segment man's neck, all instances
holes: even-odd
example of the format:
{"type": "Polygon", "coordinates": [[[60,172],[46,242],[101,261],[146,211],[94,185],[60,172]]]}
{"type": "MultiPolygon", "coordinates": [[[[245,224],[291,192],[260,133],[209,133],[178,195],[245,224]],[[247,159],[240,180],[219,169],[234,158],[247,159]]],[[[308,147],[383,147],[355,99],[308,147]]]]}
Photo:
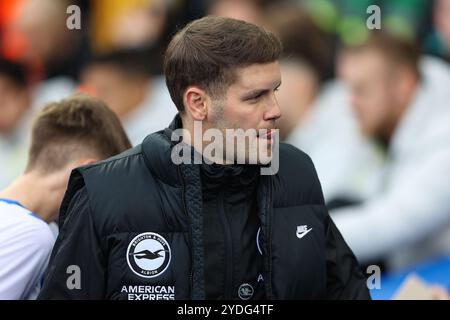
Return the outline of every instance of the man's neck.
{"type": "Polygon", "coordinates": [[[18,202],[28,210],[37,215],[38,217],[47,222],[51,222],[51,218],[52,212],[48,212],[48,208],[46,204],[50,196],[52,198],[52,189],[50,186],[34,173],[26,173],[17,178],[17,179],[5,189],[0,192],[0,198],[6,199],[18,202]]]}

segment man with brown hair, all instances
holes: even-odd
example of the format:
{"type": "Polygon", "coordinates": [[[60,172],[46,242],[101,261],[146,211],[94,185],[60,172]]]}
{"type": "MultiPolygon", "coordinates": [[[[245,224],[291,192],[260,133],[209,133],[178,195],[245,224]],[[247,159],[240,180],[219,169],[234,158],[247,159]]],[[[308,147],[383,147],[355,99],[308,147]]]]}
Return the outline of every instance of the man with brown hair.
{"type": "Polygon", "coordinates": [[[335,211],[333,217],[344,237],[352,247],[361,262],[370,263],[377,259],[385,259],[391,268],[401,268],[427,259],[445,254],[450,250],[450,184],[447,178],[450,174],[450,114],[448,85],[450,81],[450,69],[445,63],[430,57],[420,57],[414,44],[388,33],[380,31],[374,33],[365,41],[359,45],[345,49],[342,56],[341,76],[348,88],[351,104],[362,132],[377,141],[385,148],[386,160],[382,168],[383,173],[378,190],[363,204],[335,211]]]}
{"type": "Polygon", "coordinates": [[[61,102],[48,104],[37,116],[34,122],[28,162],[25,172],[0,193],[0,299],[31,299],[37,297],[43,273],[46,267],[50,251],[53,246],[54,238],[47,224],[58,219],[58,212],[71,171],[76,167],[92,163],[115,155],[131,147],[127,137],[117,117],[103,102],[83,96],[74,96],[61,102]]]}
{"type": "Polygon", "coordinates": [[[40,299],[118,299],[141,300],[180,299],[370,299],[365,280],[352,253],[329,217],[324,205],[320,185],[311,160],[299,150],[283,144],[278,147],[275,128],[280,112],[275,93],[281,82],[278,59],[282,50],[279,40],[272,34],[252,24],[228,18],[206,17],[190,23],[175,35],[167,49],[164,66],[167,86],[179,113],[168,128],[150,135],[138,146],[120,156],[95,165],[78,169],[73,173],[61,210],[62,231],[53,252],[47,278],[40,299]],[[67,289],[67,267],[75,265],[80,269],[77,288],[67,289]],[[249,159],[256,151],[268,151],[268,157],[259,157],[253,165],[249,159]],[[279,160],[279,169],[269,175],[263,169],[279,160]],[[242,138],[247,142],[238,146],[228,143],[242,138]],[[227,143],[210,152],[210,146],[227,143]],[[230,140],[223,137],[230,132],[234,134],[230,140]]]}

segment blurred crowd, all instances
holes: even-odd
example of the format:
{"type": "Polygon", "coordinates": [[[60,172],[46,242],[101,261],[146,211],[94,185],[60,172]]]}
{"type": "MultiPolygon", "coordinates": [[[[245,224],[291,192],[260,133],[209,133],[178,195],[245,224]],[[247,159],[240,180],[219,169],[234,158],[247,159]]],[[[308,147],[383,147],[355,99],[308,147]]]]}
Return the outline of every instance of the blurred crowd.
{"type": "Polygon", "coordinates": [[[280,62],[283,82],[277,97],[283,114],[279,124],[282,139],[307,152],[314,161],[332,217],[362,264],[382,263],[386,270],[393,270],[450,253],[450,64],[450,0],[378,0],[306,0],[278,1],[254,0],[0,0],[0,190],[23,171],[26,162],[32,118],[46,103],[64,98],[75,92],[84,92],[102,99],[119,117],[133,145],[139,144],[147,134],[165,128],[176,114],[176,109],[167,90],[162,72],[164,49],[174,32],[191,20],[207,15],[227,16],[258,24],[277,34],[283,42],[284,54],[280,62]],[[367,7],[376,3],[381,9],[381,30],[372,31],[367,28],[367,7]],[[81,29],[70,30],[65,23],[71,14],[66,12],[68,6],[74,4],[81,8],[81,29]]]}

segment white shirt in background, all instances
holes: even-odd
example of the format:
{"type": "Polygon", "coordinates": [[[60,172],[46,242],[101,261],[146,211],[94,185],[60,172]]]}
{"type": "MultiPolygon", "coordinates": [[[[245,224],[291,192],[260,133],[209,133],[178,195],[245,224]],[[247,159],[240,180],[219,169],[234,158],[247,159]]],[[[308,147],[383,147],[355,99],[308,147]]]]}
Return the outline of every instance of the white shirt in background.
{"type": "Polygon", "coordinates": [[[393,269],[402,268],[435,257],[450,254],[450,89],[450,67],[442,61],[428,57],[421,60],[422,80],[412,103],[396,128],[391,143],[385,170],[384,182],[381,189],[369,200],[361,206],[340,209],[332,212],[332,217],[343,236],[361,262],[387,257],[389,266],[393,269]]]}
{"type": "Polygon", "coordinates": [[[0,199],[0,300],[36,299],[38,295],[43,281],[43,277],[46,270],[49,258],[55,239],[48,225],[18,203],[10,200],[0,199]]]}
{"type": "Polygon", "coordinates": [[[178,112],[174,104],[171,99],[170,95],[165,83],[164,76],[153,77],[149,86],[148,95],[144,102],[132,113],[125,118],[123,122],[124,128],[129,138],[132,145],[135,146],[141,143],[148,134],[167,128],[177,113],[178,112]]]}

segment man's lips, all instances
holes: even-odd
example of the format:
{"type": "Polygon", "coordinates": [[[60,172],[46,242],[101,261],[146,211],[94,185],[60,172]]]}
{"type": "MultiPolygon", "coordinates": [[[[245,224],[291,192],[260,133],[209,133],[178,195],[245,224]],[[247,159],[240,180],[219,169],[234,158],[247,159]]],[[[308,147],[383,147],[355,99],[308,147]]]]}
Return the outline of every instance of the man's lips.
{"type": "Polygon", "coordinates": [[[272,140],[272,136],[273,136],[274,129],[262,129],[264,130],[260,130],[260,134],[258,134],[258,138],[270,140],[272,140]]]}

